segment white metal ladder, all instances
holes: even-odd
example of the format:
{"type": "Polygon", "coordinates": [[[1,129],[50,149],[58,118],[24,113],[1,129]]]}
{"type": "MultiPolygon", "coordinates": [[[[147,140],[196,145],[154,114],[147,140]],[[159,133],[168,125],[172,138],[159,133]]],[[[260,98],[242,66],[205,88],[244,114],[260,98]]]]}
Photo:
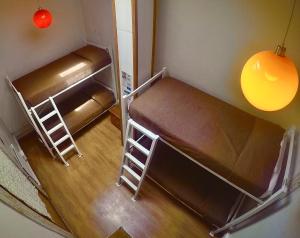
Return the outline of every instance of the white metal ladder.
{"type": "Polygon", "coordinates": [[[132,198],[133,201],[135,201],[140,189],[146,174],[156,146],[159,136],[146,129],[131,119],[129,119],[126,131],[126,139],[124,143],[123,157],[120,172],[119,178],[117,184],[119,186],[124,182],[132,189],[134,190],[134,195],[132,198]],[[145,164],[143,163],[131,154],[132,147],[136,149],[146,156],[145,164]],[[144,136],[148,137],[152,142],[149,150],[139,143],[139,140],[144,136]],[[134,140],[131,135],[133,134],[133,128],[142,134],[142,135],[138,140],[134,140]],[[130,164],[132,164],[143,173],[140,175],[133,170],[130,164]],[[130,174],[133,180],[136,180],[137,183],[135,183],[125,176],[125,171],[130,174]]]}
{"type": "Polygon", "coordinates": [[[56,105],[52,97],[49,97],[49,99],[53,108],[53,111],[52,111],[46,115],[41,118],[39,116],[34,107],[31,108],[32,111],[34,115],[38,121],[41,127],[52,145],[55,149],[60,158],[65,165],[65,166],[69,166],[69,164],[64,158],[65,155],[69,152],[74,149],[78,153],[79,157],[82,157],[82,155],[75,143],[75,142],[66,125],[56,106],[56,105]],[[44,124],[45,121],[56,115],[59,119],[59,123],[53,127],[51,129],[47,130],[44,124]],[[56,132],[57,131],[62,128],[63,128],[66,133],[67,134],[55,141],[54,142],[51,136],[54,132],[56,132]],[[64,142],[69,139],[71,141],[71,145],[64,149],[65,150],[61,150],[57,147],[64,142]]]}

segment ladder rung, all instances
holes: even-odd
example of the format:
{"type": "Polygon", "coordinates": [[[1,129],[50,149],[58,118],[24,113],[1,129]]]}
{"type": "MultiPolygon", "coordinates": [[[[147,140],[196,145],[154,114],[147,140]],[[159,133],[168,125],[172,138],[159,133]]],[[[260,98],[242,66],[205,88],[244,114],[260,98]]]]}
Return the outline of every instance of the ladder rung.
{"type": "Polygon", "coordinates": [[[136,179],[139,181],[141,180],[141,177],[134,171],[129,167],[127,165],[123,165],[123,168],[129,173],[136,179]]]}
{"type": "Polygon", "coordinates": [[[131,119],[128,122],[136,129],[141,132],[147,136],[151,139],[154,140],[158,138],[158,135],[155,134],[150,131],[137,123],[131,119]]]}
{"type": "Polygon", "coordinates": [[[130,153],[126,153],[125,156],[131,161],[135,164],[142,169],[146,168],[145,167],[145,165],[132,155],[130,153]]]}
{"type": "Polygon", "coordinates": [[[54,143],[55,146],[57,146],[69,138],[69,135],[66,135],[54,143]]]}
{"type": "Polygon", "coordinates": [[[53,111],[51,112],[40,119],[42,123],[43,122],[46,121],[48,119],[57,114],[56,111],[53,111]]]}
{"type": "Polygon", "coordinates": [[[63,156],[76,147],[72,144],[73,145],[71,145],[59,154],[61,154],[61,156],[63,156]]]}
{"type": "Polygon", "coordinates": [[[137,190],[137,186],[132,183],[128,178],[123,175],[122,174],[121,179],[125,182],[135,191],[137,190]]]}
{"type": "Polygon", "coordinates": [[[128,142],[134,146],[136,148],[147,156],[148,156],[150,152],[149,151],[149,150],[144,147],[137,142],[131,138],[128,138],[128,142]]]}
{"type": "Polygon", "coordinates": [[[49,135],[50,135],[62,127],[64,126],[62,125],[64,124],[60,123],[54,127],[47,132],[48,134],[49,135]]]}

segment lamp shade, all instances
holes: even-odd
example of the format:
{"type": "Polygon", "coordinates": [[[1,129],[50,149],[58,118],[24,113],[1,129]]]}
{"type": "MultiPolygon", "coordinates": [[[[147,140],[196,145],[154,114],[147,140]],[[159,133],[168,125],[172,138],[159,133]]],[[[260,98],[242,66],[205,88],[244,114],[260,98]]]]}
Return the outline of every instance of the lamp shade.
{"type": "Polygon", "coordinates": [[[241,76],[241,87],[244,95],[249,102],[258,109],[266,111],[274,111],[282,109],[290,103],[296,95],[298,87],[298,75],[296,67],[292,61],[287,57],[278,55],[271,51],[263,51],[256,54],[249,59],[244,66],[241,76]]]}
{"type": "Polygon", "coordinates": [[[35,13],[33,17],[33,21],[36,27],[41,28],[46,28],[50,26],[52,22],[52,16],[50,12],[46,9],[38,9],[35,13]]]}

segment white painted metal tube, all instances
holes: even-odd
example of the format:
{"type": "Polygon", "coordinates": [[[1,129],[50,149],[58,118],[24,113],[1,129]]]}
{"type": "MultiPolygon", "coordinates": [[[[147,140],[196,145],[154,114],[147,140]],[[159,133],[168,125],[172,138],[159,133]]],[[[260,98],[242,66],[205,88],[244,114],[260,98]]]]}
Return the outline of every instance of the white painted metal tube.
{"type": "Polygon", "coordinates": [[[123,142],[125,145],[126,141],[126,137],[125,133],[127,129],[128,115],[128,98],[121,97],[123,98],[121,98],[122,102],[121,108],[122,114],[122,124],[123,138],[123,142]]]}
{"type": "Polygon", "coordinates": [[[272,177],[271,177],[269,185],[267,190],[260,198],[264,199],[265,198],[269,197],[273,192],[278,182],[279,177],[281,172],[283,163],[285,158],[285,154],[286,148],[288,141],[289,138],[288,137],[287,132],[286,132],[281,143],[281,146],[277,162],[273,171],[272,177]]]}
{"type": "MultiPolygon", "coordinates": [[[[108,64],[110,65],[107,65],[99,70],[91,74],[83,79],[82,79],[79,81],[66,88],[56,94],[52,96],[53,99],[69,90],[74,87],[80,84],[97,74],[103,71],[112,66],[112,64],[108,64]]],[[[35,109],[39,107],[48,102],[49,102],[49,98],[47,99],[33,107],[35,109]]]]}
{"type": "Polygon", "coordinates": [[[49,99],[55,111],[56,111],[59,118],[59,119],[63,125],[65,130],[69,137],[73,145],[79,156],[80,157],[82,157],[82,154],[78,148],[66,124],[65,124],[64,120],[59,111],[57,107],[55,102],[54,101],[53,97],[49,97],[49,99]]]}
{"type": "Polygon", "coordinates": [[[154,76],[148,80],[143,84],[129,94],[128,95],[124,95],[123,98],[129,98],[133,96],[144,89],[146,87],[154,81],[161,76],[166,73],[166,69],[168,68],[164,67],[161,71],[154,76]]]}
{"type": "Polygon", "coordinates": [[[211,232],[210,233],[211,236],[213,236],[218,233],[225,231],[245,221],[251,217],[255,215],[264,209],[280,199],[284,192],[281,188],[268,199],[262,204],[261,204],[249,211],[237,218],[226,224],[226,225],[211,232]]]}
{"type": "Polygon", "coordinates": [[[200,163],[193,158],[182,151],[171,144],[167,141],[159,137],[159,141],[160,140],[169,146],[173,149],[178,152],[198,165],[215,176],[222,180],[231,186],[235,188],[241,192],[246,195],[260,204],[261,204],[265,203],[263,201],[252,194],[241,188],[228,180],[222,176],[210,169],[204,165],[200,163]]]}
{"type": "Polygon", "coordinates": [[[289,148],[287,161],[286,168],[284,176],[283,185],[282,185],[285,192],[286,194],[288,190],[289,181],[290,179],[291,167],[293,156],[294,145],[296,129],[293,125],[288,131],[288,134],[290,139],[289,144],[289,148]]]}
{"type": "MultiPolygon", "coordinates": [[[[122,129],[124,133],[126,131],[128,119],[129,119],[128,113],[129,105],[130,98],[134,96],[136,94],[140,92],[144,89],[161,76],[162,76],[166,75],[167,69],[165,66],[161,71],[148,80],[143,84],[129,94],[121,97],[122,103],[121,112],[122,110],[122,129]]],[[[126,136],[125,136],[123,132],[123,141],[125,143],[126,136]]]]}
{"type": "Polygon", "coordinates": [[[149,130],[140,125],[133,120],[131,119],[129,119],[128,123],[129,123],[136,129],[149,137],[151,138],[149,139],[155,140],[153,139],[158,139],[158,136],[157,135],[153,133],[149,130]]]}
{"type": "MultiPolygon", "coordinates": [[[[127,137],[129,133],[130,129],[130,125],[129,123],[126,129],[126,126],[124,132],[123,130],[124,140],[123,152],[122,155],[123,155],[122,160],[122,165],[125,164],[127,159],[124,155],[126,154],[128,148],[128,144],[129,144],[127,140],[127,137]]],[[[121,184],[122,179],[121,179],[123,172],[123,166],[121,166],[120,169],[119,174],[119,178],[117,184],[119,187],[121,184]]]]}
{"type": "Polygon", "coordinates": [[[48,145],[48,144],[42,134],[33,117],[32,116],[31,112],[28,108],[20,92],[19,93],[10,80],[8,76],[6,76],[6,78],[7,82],[15,94],[15,98],[16,97],[18,102],[25,112],[31,124],[39,136],[45,146],[53,158],[55,158],[55,156],[52,150],[48,145]]]}
{"type": "Polygon", "coordinates": [[[147,172],[150,164],[153,157],[154,152],[158,141],[158,138],[155,138],[152,142],[150,150],[150,154],[147,157],[144,170],[143,171],[141,177],[141,179],[137,187],[137,189],[132,199],[134,200],[132,201],[135,201],[137,197],[140,190],[141,186],[143,182],[147,172]]]}

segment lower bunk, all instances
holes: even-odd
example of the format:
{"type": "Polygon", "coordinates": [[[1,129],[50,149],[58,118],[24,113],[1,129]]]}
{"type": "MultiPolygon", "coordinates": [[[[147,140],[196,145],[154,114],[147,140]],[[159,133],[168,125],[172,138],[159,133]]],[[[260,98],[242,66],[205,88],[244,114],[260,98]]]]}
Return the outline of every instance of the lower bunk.
{"type": "MultiPolygon", "coordinates": [[[[56,100],[57,107],[61,114],[68,128],[72,135],[76,133],[81,129],[96,119],[114,105],[116,102],[113,91],[104,86],[96,80],[91,80],[75,90],[71,91],[66,95],[56,100]]],[[[45,121],[45,125],[48,130],[56,125],[57,125],[58,120],[57,116],[49,118],[45,121]]],[[[39,110],[39,116],[42,117],[46,115],[50,112],[49,105],[45,104],[45,106],[39,110]]]]}
{"type": "MultiPolygon", "coordinates": [[[[72,90],[62,97],[55,100],[56,105],[69,131],[72,136],[108,111],[112,107],[116,104],[116,100],[113,91],[95,79],[91,79],[82,85],[74,90],[72,90]]],[[[57,126],[60,122],[58,115],[54,115],[45,120],[43,123],[45,127],[48,131],[57,126]]],[[[50,134],[53,141],[57,141],[61,138],[63,138],[68,135],[63,127],[50,134]]],[[[51,113],[51,107],[50,103],[47,103],[37,111],[40,118],[42,118],[51,113]]],[[[59,145],[59,149],[62,150],[70,145],[70,140],[67,140],[59,145]]],[[[48,146],[53,149],[51,141],[47,140],[48,146]]],[[[47,138],[46,135],[43,136],[47,138]]]]}

